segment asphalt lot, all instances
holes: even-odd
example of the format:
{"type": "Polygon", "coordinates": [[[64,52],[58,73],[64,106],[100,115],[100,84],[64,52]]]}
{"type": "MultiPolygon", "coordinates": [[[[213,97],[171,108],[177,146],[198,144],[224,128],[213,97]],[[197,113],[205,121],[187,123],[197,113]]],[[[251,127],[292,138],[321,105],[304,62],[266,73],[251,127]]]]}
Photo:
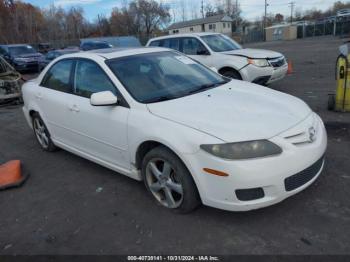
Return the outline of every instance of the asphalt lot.
{"type": "Polygon", "coordinates": [[[319,179],[305,191],[272,207],[244,213],[227,212],[203,206],[189,215],[177,215],[155,204],[144,188],[143,184],[123,176],[62,150],[54,153],[46,153],[39,148],[32,132],[28,127],[19,106],[9,106],[0,108],[0,163],[12,159],[21,159],[32,175],[24,186],[18,189],[0,192],[0,254],[194,254],[350,254],[350,203],[349,199],[350,177],[350,114],[327,112],[327,95],[335,89],[334,73],[335,61],[338,53],[337,48],[344,40],[323,37],[313,39],[248,45],[252,47],[270,49],[283,52],[293,63],[295,73],[270,87],[302,98],[324,119],[329,135],[329,144],[325,169],[319,179]]]}

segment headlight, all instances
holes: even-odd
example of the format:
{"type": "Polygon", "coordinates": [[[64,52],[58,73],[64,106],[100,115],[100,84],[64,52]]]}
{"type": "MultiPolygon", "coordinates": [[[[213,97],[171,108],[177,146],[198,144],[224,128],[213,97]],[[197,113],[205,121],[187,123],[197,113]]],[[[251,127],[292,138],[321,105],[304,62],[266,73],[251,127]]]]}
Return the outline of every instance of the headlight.
{"type": "Polygon", "coordinates": [[[200,146],[201,149],[213,155],[224,159],[237,160],[256,158],[269,156],[276,155],[282,153],[282,149],[275,144],[267,140],[257,140],[255,141],[251,141],[232,143],[223,144],[203,145],[200,146]]]}
{"type": "Polygon", "coordinates": [[[248,59],[248,63],[259,67],[268,67],[270,66],[269,62],[265,59],[248,59]]]}

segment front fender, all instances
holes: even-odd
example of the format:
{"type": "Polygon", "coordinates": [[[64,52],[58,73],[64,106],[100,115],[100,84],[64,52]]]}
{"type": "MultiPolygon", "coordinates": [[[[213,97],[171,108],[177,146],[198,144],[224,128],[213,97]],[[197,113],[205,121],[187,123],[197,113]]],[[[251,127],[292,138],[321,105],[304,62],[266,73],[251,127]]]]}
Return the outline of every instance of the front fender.
{"type": "Polygon", "coordinates": [[[216,65],[215,67],[219,70],[225,67],[229,67],[239,71],[243,68],[248,65],[248,63],[247,58],[239,56],[230,55],[224,54],[217,54],[214,63],[216,65]]]}
{"type": "Polygon", "coordinates": [[[200,192],[203,190],[201,190],[200,180],[192,167],[188,155],[192,155],[199,151],[201,144],[209,144],[222,143],[223,141],[200,131],[160,117],[153,115],[148,111],[134,110],[130,112],[128,123],[128,139],[131,164],[136,164],[136,156],[139,146],[145,142],[150,141],[157,142],[167,147],[175,153],[183,162],[190,172],[200,192]]]}

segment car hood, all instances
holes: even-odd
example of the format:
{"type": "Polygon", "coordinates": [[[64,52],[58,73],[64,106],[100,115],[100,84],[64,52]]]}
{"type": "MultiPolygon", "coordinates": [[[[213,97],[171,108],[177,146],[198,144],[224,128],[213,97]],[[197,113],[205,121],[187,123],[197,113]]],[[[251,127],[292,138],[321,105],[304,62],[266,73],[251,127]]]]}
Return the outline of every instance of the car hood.
{"type": "Polygon", "coordinates": [[[248,49],[240,49],[231,51],[223,52],[225,54],[242,56],[250,58],[275,58],[283,56],[281,53],[276,52],[268,50],[258,49],[252,49],[246,48],[248,49]]]}
{"type": "Polygon", "coordinates": [[[311,113],[311,109],[301,100],[295,97],[260,86],[236,80],[232,80],[228,84],[203,92],[172,100],[156,103],[146,105],[152,114],[198,130],[216,137],[226,142],[246,141],[260,139],[268,139],[292,127],[307,117],[311,113]]]}
{"type": "Polygon", "coordinates": [[[26,54],[18,55],[14,56],[14,58],[29,58],[38,59],[43,57],[44,56],[40,53],[34,53],[30,54],[26,54]]]}

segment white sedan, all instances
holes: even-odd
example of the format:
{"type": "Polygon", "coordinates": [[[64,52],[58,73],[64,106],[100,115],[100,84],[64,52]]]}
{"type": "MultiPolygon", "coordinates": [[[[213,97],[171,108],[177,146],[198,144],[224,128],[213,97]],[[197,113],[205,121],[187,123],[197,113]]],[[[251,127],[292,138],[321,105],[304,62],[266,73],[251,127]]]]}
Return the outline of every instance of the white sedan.
{"type": "Polygon", "coordinates": [[[59,147],[137,180],[143,180],[147,188],[156,201],[163,206],[181,212],[189,212],[201,204],[232,211],[244,211],[272,205],[304,189],[316,180],[323,168],[327,137],[322,120],[300,99],[250,83],[225,78],[191,59],[176,52],[161,48],[111,49],[65,55],[58,58],[49,64],[37,79],[28,82],[23,86],[24,114],[40,145],[45,151],[53,151],[59,147]]]}

